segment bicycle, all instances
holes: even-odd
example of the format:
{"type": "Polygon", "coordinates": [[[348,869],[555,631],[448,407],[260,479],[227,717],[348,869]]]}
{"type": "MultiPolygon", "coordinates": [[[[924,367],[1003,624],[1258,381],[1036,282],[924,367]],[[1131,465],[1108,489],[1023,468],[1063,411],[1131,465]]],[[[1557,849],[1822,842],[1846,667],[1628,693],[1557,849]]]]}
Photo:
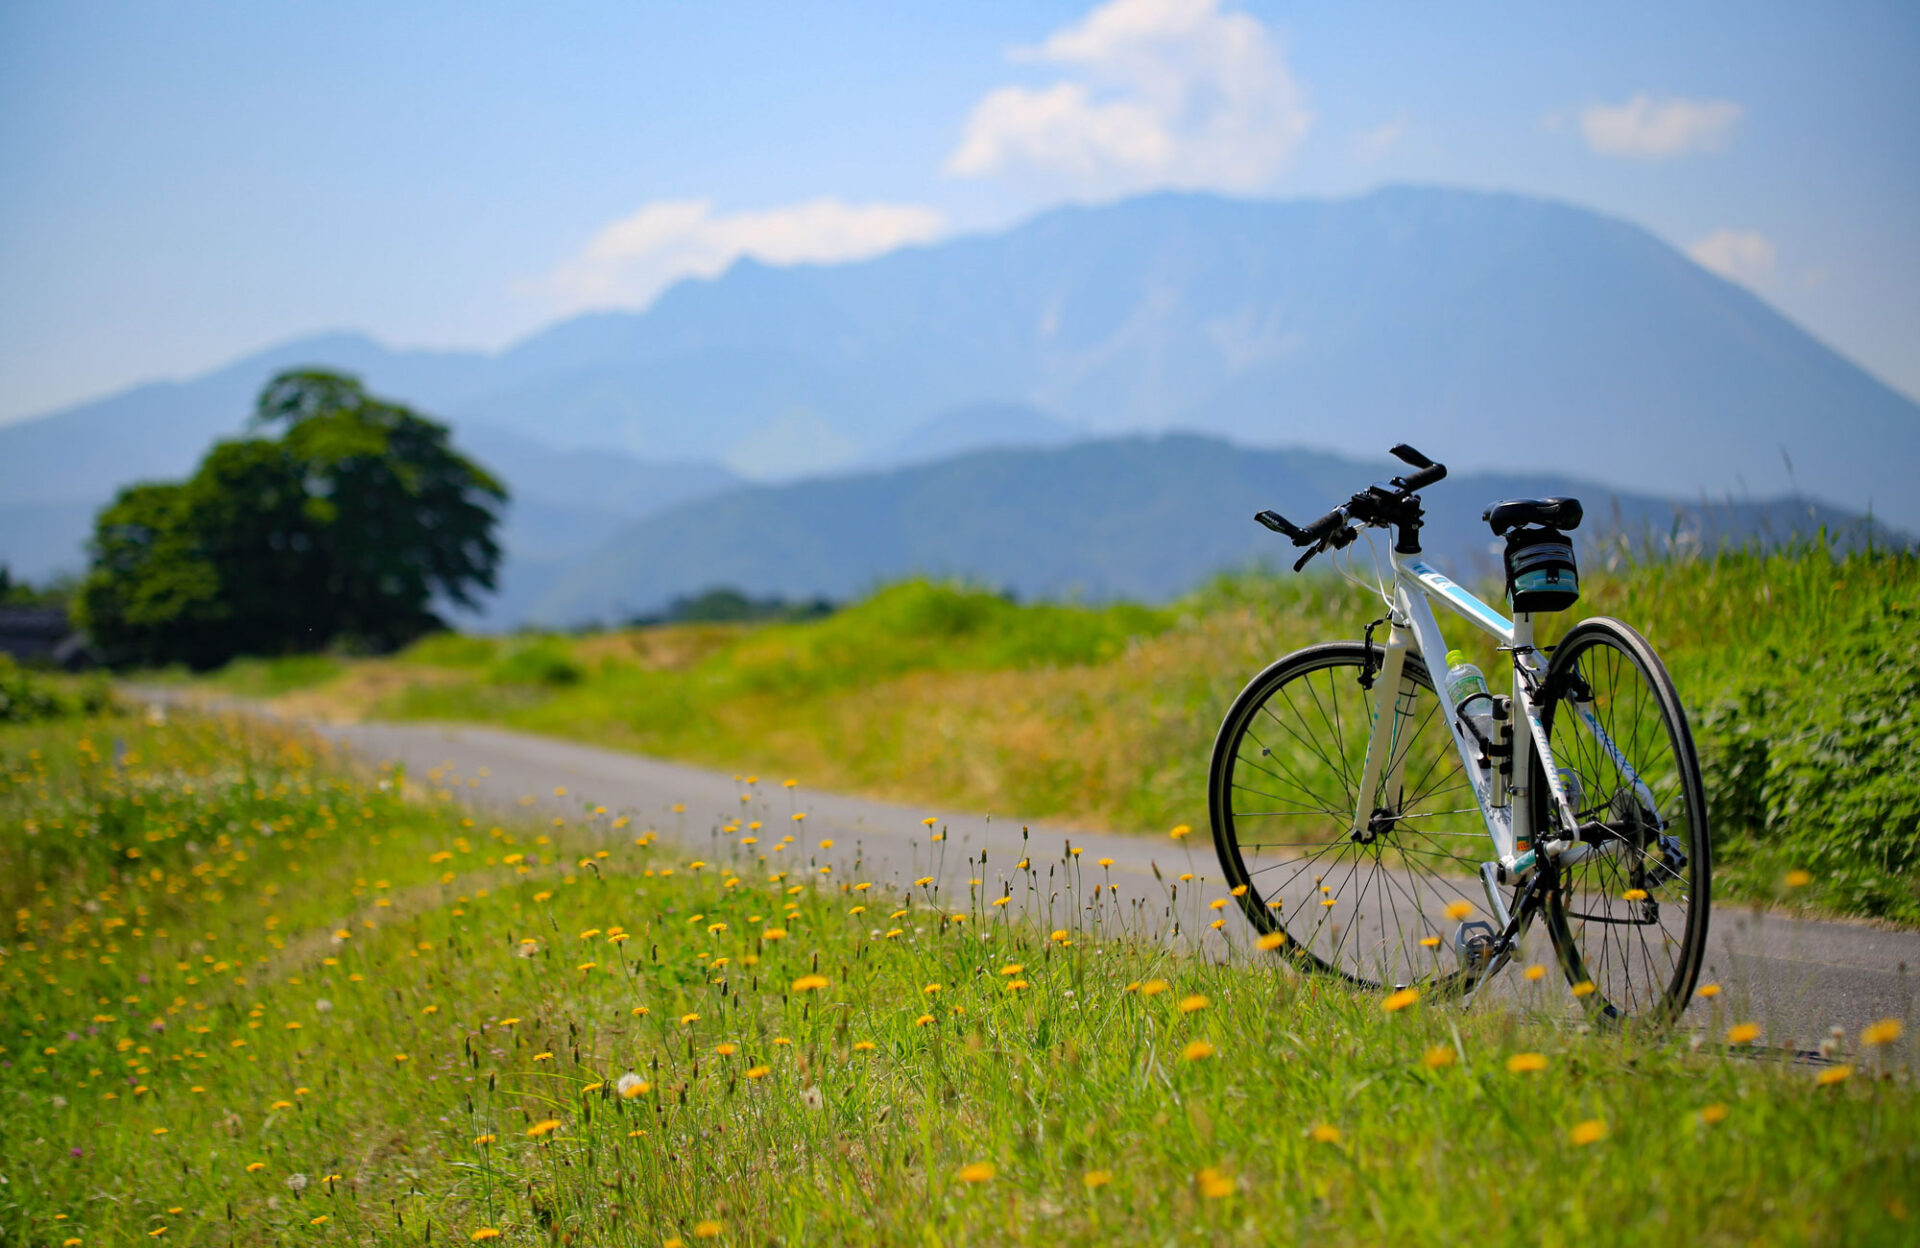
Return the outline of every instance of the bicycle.
{"type": "Polygon", "coordinates": [[[1569,606],[1579,592],[1571,539],[1582,517],[1577,499],[1516,499],[1490,506],[1482,516],[1506,542],[1511,620],[1425,562],[1420,549],[1421,491],[1445,478],[1446,468],[1402,443],[1391,452],[1415,471],[1369,487],[1305,527],[1265,510],[1254,518],[1306,549],[1293,570],[1328,551],[1346,578],[1383,597],[1387,614],[1367,626],[1363,640],[1310,645],[1265,668],[1237,697],[1224,719],[1210,765],[1209,800],[1214,841],[1229,884],[1250,924],[1304,969],[1337,975],[1365,989],[1405,989],[1470,998],[1516,955],[1533,918],[1542,920],[1572,992],[1596,1016],[1670,1022],[1687,1006],[1699,975],[1710,909],[1711,843],[1699,767],[1686,717],[1665,667],[1645,639],[1625,623],[1600,616],[1573,625],[1556,647],[1537,647],[1535,615],[1569,606]],[[1493,694],[1461,670],[1459,705],[1435,679],[1435,657],[1449,654],[1431,603],[1438,601],[1494,639],[1512,664],[1511,694],[1493,694]],[[1361,581],[1347,548],[1370,528],[1392,530],[1392,584],[1361,581]]]}

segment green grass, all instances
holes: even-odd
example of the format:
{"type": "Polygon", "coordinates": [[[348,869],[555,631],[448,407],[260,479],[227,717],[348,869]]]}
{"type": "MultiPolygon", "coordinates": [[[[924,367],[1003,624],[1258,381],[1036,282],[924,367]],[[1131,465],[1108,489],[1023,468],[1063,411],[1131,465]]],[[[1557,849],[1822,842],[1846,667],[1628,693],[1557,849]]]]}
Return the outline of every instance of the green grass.
{"type": "MultiPolygon", "coordinates": [[[[257,724],[176,716],[161,723],[116,716],[0,730],[0,886],[15,930],[0,952],[0,1243],[467,1243],[491,1229],[504,1244],[839,1243],[1890,1243],[1911,1241],[1920,1100],[1895,1053],[1846,1038],[1847,1077],[1675,1040],[1589,1030],[1570,1021],[1564,986],[1544,978],[1516,1010],[1471,1012],[1421,1001],[1398,1011],[1257,955],[1231,966],[1169,952],[1157,936],[1173,920],[1204,931],[1210,894],[1113,894],[1084,860],[1000,866],[963,898],[869,883],[845,853],[805,838],[745,845],[742,830],[669,813],[657,830],[584,804],[562,826],[475,822],[450,800],[462,776],[348,772],[311,739],[257,724]],[[728,846],[693,860],[675,836],[728,846]]],[[[784,789],[741,815],[786,819],[784,789]]],[[[1743,1020],[1731,1001],[1710,1032],[1743,1020]]]]}
{"type": "MultiPolygon", "coordinates": [[[[402,718],[486,721],[729,769],[798,775],[822,787],[1139,833],[1205,823],[1205,771],[1213,737],[1231,696],[1268,661],[1309,642],[1357,635],[1379,608],[1335,577],[1250,575],[1221,578],[1172,607],[1016,605],[992,594],[920,581],[893,586],[823,621],[769,625],[688,625],[575,638],[434,636],[392,660],[359,662],[314,685],[295,707],[402,718]]],[[[1920,559],[1904,554],[1857,554],[1843,560],[1814,548],[1643,563],[1619,554],[1585,570],[1585,598],[1547,628],[1547,639],[1586,615],[1612,614],[1641,628],[1665,657],[1694,723],[1714,821],[1719,895],[1753,902],[1773,899],[1788,871],[1810,870],[1816,881],[1796,899],[1831,912],[1920,924],[1920,559]]],[[[1453,639],[1494,672],[1492,645],[1449,617],[1453,639]]]]}

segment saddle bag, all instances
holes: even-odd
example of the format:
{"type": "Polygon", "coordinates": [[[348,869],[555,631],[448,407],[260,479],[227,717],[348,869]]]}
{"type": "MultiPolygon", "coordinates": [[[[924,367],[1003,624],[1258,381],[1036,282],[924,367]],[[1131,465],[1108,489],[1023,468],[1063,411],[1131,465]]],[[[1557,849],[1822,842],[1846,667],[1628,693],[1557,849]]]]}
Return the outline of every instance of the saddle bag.
{"type": "Polygon", "coordinates": [[[1549,527],[1524,527],[1512,530],[1506,537],[1505,560],[1507,597],[1515,613],[1558,612],[1572,606],[1579,598],[1577,565],[1571,539],[1560,530],[1549,527]]]}

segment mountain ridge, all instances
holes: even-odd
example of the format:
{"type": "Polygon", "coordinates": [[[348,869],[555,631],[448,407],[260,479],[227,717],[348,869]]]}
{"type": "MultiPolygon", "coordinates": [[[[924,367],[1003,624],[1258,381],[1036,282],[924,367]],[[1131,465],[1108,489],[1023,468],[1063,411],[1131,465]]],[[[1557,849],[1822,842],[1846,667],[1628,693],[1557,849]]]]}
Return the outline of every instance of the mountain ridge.
{"type": "MultiPolygon", "coordinates": [[[[749,485],[662,510],[622,530],[601,548],[561,573],[531,604],[526,622],[551,628],[612,621],[656,611],[672,599],[723,586],[799,600],[851,598],[883,582],[916,575],[963,579],[1028,597],[1171,599],[1213,574],[1260,562],[1291,563],[1295,549],[1252,522],[1255,511],[1271,506],[1304,523],[1366,485],[1405,470],[1384,457],[1363,461],[1317,451],[1252,449],[1207,436],[1182,433],[1093,440],[1065,446],[984,450],[923,464],[778,485],[749,485]]],[[[1479,517],[1487,504],[1510,497],[1574,495],[1586,501],[1588,519],[1578,535],[1589,557],[1619,537],[1643,551],[1710,550],[1723,541],[1779,541],[1825,528],[1838,543],[1908,544],[1905,535],[1802,499],[1681,503],[1555,474],[1457,473],[1426,491],[1428,559],[1464,577],[1483,578],[1499,568],[1499,545],[1479,517]]]]}
{"type": "MultiPolygon", "coordinates": [[[[1404,435],[1467,471],[1568,472],[1622,490],[1672,496],[1802,493],[1849,512],[1868,508],[1901,528],[1920,529],[1920,506],[1905,478],[1920,456],[1920,409],[1748,292],[1708,272],[1635,224],[1561,202],[1490,192],[1397,185],[1352,198],[1267,201],[1175,192],[1048,211],[1006,230],[957,237],[847,264],[776,267],[742,261],[717,277],[679,282],[643,313],[593,313],[551,325],[496,353],[397,351],[350,332],[287,343],[184,382],[153,383],[0,429],[0,509],[66,518],[133,479],[183,476],[213,439],[239,432],[257,388],[275,368],[304,363],[357,371],[371,388],[464,428],[495,427],[559,453],[616,454],[647,463],[724,464],[731,475],[787,481],[887,462],[910,433],[960,409],[1018,408],[1094,437],[1179,428],[1263,447],[1311,447],[1356,457],[1404,435]]],[[[0,524],[0,560],[48,563],[33,522],[0,524]]]]}

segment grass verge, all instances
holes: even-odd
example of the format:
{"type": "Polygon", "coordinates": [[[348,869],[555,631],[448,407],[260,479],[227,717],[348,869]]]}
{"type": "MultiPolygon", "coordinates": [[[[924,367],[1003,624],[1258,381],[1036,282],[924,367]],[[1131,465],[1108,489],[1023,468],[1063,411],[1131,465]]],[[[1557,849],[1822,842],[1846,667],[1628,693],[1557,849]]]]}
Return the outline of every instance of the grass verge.
{"type": "MultiPolygon", "coordinates": [[[[1885,1033],[1844,1038],[1835,1066],[1752,1060],[1733,1004],[1699,1045],[1568,1024],[1563,986],[1505,1013],[1358,996],[1269,960],[1230,967],[1172,955],[1153,936],[1172,910],[1206,898],[1132,897],[1102,887],[1093,864],[1021,864],[955,898],[872,880],[830,842],[733,840],[735,857],[691,860],[673,839],[709,831],[700,811],[636,818],[584,804],[578,817],[540,826],[477,819],[451,800],[460,776],[351,773],[309,738],[236,719],[77,717],[0,730],[0,884],[13,932],[0,954],[0,1241],[23,1244],[484,1242],[568,1244],[1270,1242],[1910,1242],[1920,1102],[1885,1033]]],[[[711,821],[735,835],[756,807],[711,821]]]]}
{"type": "MultiPolygon", "coordinates": [[[[825,621],[754,627],[699,624],[570,638],[436,636],[395,659],[309,666],[305,691],[282,702],[301,713],[484,721],[715,766],[797,774],[822,787],[1125,831],[1160,832],[1181,823],[1204,827],[1206,759],[1226,705],[1247,679],[1273,659],[1311,641],[1357,636],[1380,607],[1337,578],[1251,575],[1221,579],[1171,608],[1018,606],[986,593],[927,583],[898,584],[825,621]]],[[[1610,614],[1638,626],[1665,657],[1695,725],[1714,823],[1719,895],[1766,902],[1792,870],[1813,875],[1803,899],[1825,911],[1920,924],[1920,562],[1911,554],[1857,553],[1843,559],[1817,547],[1641,564],[1621,553],[1586,571],[1584,600],[1544,630],[1548,642],[1581,617],[1610,614]]],[[[1442,624],[1491,673],[1497,655],[1451,618],[1442,624]]],[[[266,680],[251,666],[223,677],[227,689],[266,680]]],[[[285,660],[274,679],[298,683],[285,660]]]]}

